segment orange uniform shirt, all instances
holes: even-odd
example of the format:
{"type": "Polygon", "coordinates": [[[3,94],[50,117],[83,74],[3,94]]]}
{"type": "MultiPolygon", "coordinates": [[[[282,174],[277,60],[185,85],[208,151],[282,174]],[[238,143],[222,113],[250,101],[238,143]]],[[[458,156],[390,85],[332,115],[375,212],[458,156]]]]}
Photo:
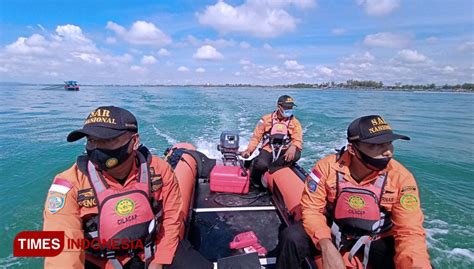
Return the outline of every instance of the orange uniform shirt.
{"type": "MultiPolygon", "coordinates": [[[[92,214],[98,214],[97,200],[92,197],[92,189],[88,179],[79,169],[75,163],[71,168],[57,175],[54,179],[62,179],[68,181],[73,187],[65,194],[64,201],[64,206],[53,214],[48,208],[48,202],[51,195],[55,195],[50,192],[46,201],[44,213],[44,225],[43,230],[56,231],[64,231],[66,238],[78,239],[84,237],[83,224],[82,218],[87,215],[92,214]]],[[[172,262],[179,239],[179,231],[182,224],[180,217],[181,196],[177,180],[173,171],[169,164],[165,161],[153,155],[150,167],[154,167],[156,175],[161,175],[162,187],[151,193],[156,200],[162,200],[163,204],[163,221],[156,235],[156,241],[155,256],[151,263],[168,264],[172,262]]],[[[67,249],[67,243],[65,248],[61,254],[55,257],[50,257],[45,259],[45,268],[84,268],[85,256],[84,251],[67,249]]],[[[111,188],[121,189],[128,185],[137,178],[139,171],[137,166],[134,166],[123,186],[108,175],[104,173],[104,178],[111,188]]],[[[119,260],[126,261],[129,257],[118,257],[119,260]]],[[[104,267],[110,268],[110,262],[106,264],[104,258],[104,267]]]]}
{"type": "MultiPolygon", "coordinates": [[[[255,128],[251,139],[247,148],[251,153],[256,149],[263,137],[264,133],[270,132],[274,118],[278,122],[283,122],[286,120],[279,120],[275,112],[270,114],[265,115],[260,119],[255,128]]],[[[300,122],[293,116],[290,121],[288,127],[289,134],[291,138],[291,144],[295,146],[302,151],[303,136],[302,135],[302,128],[300,122]]],[[[266,144],[263,149],[267,150],[267,151],[271,152],[271,148],[266,144]]]]}
{"type": "MultiPolygon", "coordinates": [[[[316,189],[310,188],[311,184],[306,184],[301,200],[303,225],[306,231],[316,246],[321,239],[327,238],[331,239],[331,231],[326,222],[325,210],[327,202],[334,203],[336,196],[336,190],[337,172],[341,172],[346,180],[356,185],[362,186],[374,182],[380,173],[387,172],[387,180],[381,200],[381,206],[391,214],[393,225],[386,235],[393,235],[395,240],[395,264],[397,268],[431,268],[428,254],[423,226],[424,216],[420,207],[420,202],[417,184],[412,174],[398,162],[392,159],[385,170],[372,173],[359,183],[352,178],[349,169],[351,159],[349,153],[345,152],[337,162],[336,155],[327,156],[316,163],[312,170],[314,174],[320,175],[320,179],[316,189]]],[[[307,181],[312,180],[309,176],[307,181]]]]}

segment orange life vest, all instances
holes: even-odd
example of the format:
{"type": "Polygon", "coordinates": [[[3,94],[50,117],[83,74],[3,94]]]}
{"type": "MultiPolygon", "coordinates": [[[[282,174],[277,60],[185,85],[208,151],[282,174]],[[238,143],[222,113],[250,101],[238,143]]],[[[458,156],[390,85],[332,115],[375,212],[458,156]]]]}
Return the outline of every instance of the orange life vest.
{"type": "MultiPolygon", "coordinates": [[[[145,261],[148,262],[153,258],[154,250],[154,238],[155,232],[159,230],[159,226],[161,222],[163,211],[161,202],[156,201],[151,197],[150,169],[150,161],[139,151],[136,152],[140,163],[139,174],[136,180],[123,189],[112,189],[106,182],[102,174],[97,171],[93,163],[88,160],[86,156],[81,156],[78,160],[78,165],[87,177],[93,189],[97,201],[98,211],[98,215],[90,219],[85,226],[85,237],[91,239],[97,239],[101,242],[109,242],[113,241],[117,244],[124,242],[135,242],[140,239],[144,247],[145,261]]],[[[115,268],[122,268],[122,266],[116,258],[117,253],[113,250],[107,249],[102,249],[101,253],[96,253],[111,260],[115,268]]],[[[148,150],[141,148],[141,151],[149,154],[148,150]]]]}

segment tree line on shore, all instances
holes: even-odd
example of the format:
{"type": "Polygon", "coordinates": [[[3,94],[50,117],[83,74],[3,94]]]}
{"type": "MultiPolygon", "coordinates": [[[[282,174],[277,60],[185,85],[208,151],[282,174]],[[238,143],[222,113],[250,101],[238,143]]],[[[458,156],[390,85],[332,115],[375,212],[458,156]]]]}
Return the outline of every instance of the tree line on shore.
{"type": "Polygon", "coordinates": [[[450,85],[446,84],[442,85],[437,85],[433,83],[427,84],[408,84],[396,83],[393,85],[384,85],[382,81],[362,80],[363,81],[355,80],[349,80],[345,83],[341,83],[329,82],[311,84],[307,83],[300,83],[284,85],[279,85],[283,87],[294,88],[358,88],[381,89],[387,89],[428,90],[463,90],[474,91],[474,83],[469,83],[450,85]]]}
{"type": "Polygon", "coordinates": [[[467,83],[451,85],[446,84],[442,85],[437,85],[433,83],[427,84],[408,84],[396,83],[393,85],[384,85],[382,81],[362,80],[347,80],[347,83],[342,83],[328,82],[311,84],[307,83],[301,83],[282,85],[278,85],[282,87],[293,88],[352,88],[350,89],[357,88],[380,89],[420,90],[455,90],[474,91],[474,83],[467,83]]]}

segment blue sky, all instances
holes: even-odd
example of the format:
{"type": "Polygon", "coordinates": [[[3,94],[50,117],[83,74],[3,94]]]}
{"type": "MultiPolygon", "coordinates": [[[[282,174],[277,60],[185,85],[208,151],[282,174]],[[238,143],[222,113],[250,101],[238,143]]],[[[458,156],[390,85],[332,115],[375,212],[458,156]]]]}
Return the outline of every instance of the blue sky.
{"type": "Polygon", "coordinates": [[[317,83],[329,81],[342,82],[351,79],[382,81],[386,84],[403,83],[426,83],[449,84],[473,82],[474,61],[473,1],[467,0],[442,1],[400,0],[257,0],[235,1],[14,1],[2,0],[0,6],[0,81],[15,81],[39,83],[60,83],[64,80],[76,80],[84,84],[101,83],[132,84],[148,83],[155,84],[246,83],[269,85],[300,82],[317,83]]]}

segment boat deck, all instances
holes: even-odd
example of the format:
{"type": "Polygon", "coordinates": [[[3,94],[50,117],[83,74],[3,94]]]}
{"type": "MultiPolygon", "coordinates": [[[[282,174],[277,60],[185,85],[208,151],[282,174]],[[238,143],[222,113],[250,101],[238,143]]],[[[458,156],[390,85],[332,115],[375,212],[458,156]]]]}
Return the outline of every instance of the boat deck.
{"type": "Polygon", "coordinates": [[[248,231],[254,231],[259,239],[259,243],[267,249],[268,253],[264,263],[274,264],[274,257],[271,251],[277,246],[278,240],[278,234],[281,223],[280,219],[271,200],[271,195],[267,193],[260,193],[251,186],[249,194],[243,195],[221,194],[211,192],[209,183],[199,183],[196,187],[192,218],[188,230],[188,237],[190,241],[199,252],[206,258],[211,261],[215,262],[219,259],[244,253],[243,250],[230,250],[229,244],[237,234],[248,231]],[[258,194],[258,199],[254,199],[258,194]]]}

